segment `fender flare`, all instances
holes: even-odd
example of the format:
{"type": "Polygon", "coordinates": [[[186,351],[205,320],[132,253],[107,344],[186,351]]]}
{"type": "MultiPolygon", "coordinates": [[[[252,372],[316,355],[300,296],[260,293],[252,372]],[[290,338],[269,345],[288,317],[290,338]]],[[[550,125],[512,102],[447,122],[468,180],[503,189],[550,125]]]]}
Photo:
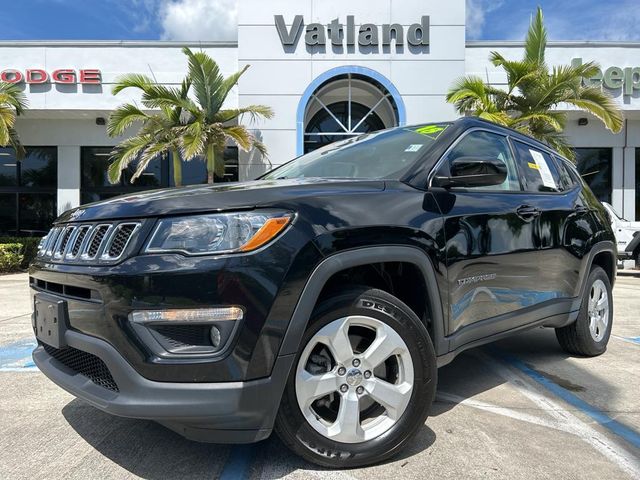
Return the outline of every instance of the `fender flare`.
{"type": "Polygon", "coordinates": [[[625,252],[634,253],[637,248],[640,247],[640,231],[636,232],[635,232],[633,237],[631,241],[630,241],[625,249],[625,252]]]}
{"type": "Polygon", "coordinates": [[[445,337],[444,318],[439,290],[437,283],[434,266],[426,253],[417,247],[389,245],[385,246],[364,247],[337,253],[326,258],[317,265],[308,280],[296,305],[279,352],[280,356],[298,353],[302,337],[306,329],[313,310],[323,288],[332,275],[348,268],[374,263],[385,262],[401,262],[410,263],[419,268],[423,276],[427,290],[427,296],[432,317],[432,327],[434,348],[437,355],[442,355],[448,352],[448,342],[445,337]]]}
{"type": "Polygon", "coordinates": [[[612,288],[614,284],[617,268],[617,251],[615,243],[607,240],[605,241],[601,241],[593,245],[589,252],[587,260],[583,262],[583,266],[580,275],[580,291],[579,295],[575,300],[572,306],[572,311],[579,310],[585,293],[587,279],[595,258],[599,253],[606,252],[610,253],[612,257],[612,272],[613,272],[611,284],[612,288]]]}

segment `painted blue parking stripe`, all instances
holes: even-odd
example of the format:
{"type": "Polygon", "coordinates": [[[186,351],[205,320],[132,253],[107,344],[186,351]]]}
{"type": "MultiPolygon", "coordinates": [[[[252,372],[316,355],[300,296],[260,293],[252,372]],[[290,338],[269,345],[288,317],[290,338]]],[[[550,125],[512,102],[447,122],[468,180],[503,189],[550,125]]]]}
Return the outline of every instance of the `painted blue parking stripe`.
{"type": "Polygon", "coordinates": [[[640,434],[634,430],[609,417],[606,413],[593,406],[528,366],[520,360],[514,357],[496,349],[491,349],[499,358],[522,372],[526,375],[569,404],[581,411],[594,420],[603,427],[622,438],[635,447],[640,449],[640,434]]]}
{"type": "Polygon", "coordinates": [[[34,338],[30,337],[5,345],[0,346],[0,371],[34,371],[38,369],[33,362],[31,355],[32,352],[36,346],[36,342],[34,338]]]}
{"type": "Polygon", "coordinates": [[[627,341],[640,345],[640,336],[636,337],[624,337],[627,341]]]}
{"type": "Polygon", "coordinates": [[[221,480],[240,480],[248,478],[250,468],[256,453],[257,449],[255,445],[236,445],[238,446],[233,446],[226,463],[219,478],[221,480]]]}

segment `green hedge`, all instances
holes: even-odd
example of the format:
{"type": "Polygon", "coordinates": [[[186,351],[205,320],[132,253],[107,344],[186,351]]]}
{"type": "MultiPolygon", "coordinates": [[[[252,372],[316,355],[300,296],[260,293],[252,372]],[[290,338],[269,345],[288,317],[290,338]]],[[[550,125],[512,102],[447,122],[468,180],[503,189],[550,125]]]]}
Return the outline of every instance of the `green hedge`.
{"type": "Polygon", "coordinates": [[[23,261],[24,257],[22,253],[23,245],[19,243],[0,243],[0,272],[14,272],[19,270],[23,261]]]}
{"type": "Polygon", "coordinates": [[[22,255],[23,257],[20,264],[20,269],[27,269],[32,260],[36,257],[38,247],[41,237],[4,237],[0,236],[0,244],[21,244],[23,248],[22,255]]]}

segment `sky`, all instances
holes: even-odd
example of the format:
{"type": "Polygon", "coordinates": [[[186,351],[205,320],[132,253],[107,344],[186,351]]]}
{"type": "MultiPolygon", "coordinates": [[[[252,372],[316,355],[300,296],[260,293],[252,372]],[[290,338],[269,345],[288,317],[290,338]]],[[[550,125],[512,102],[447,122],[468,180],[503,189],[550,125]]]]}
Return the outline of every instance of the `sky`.
{"type": "MultiPolygon", "coordinates": [[[[1,0],[3,25],[0,29],[0,40],[95,40],[99,39],[132,40],[187,40],[192,41],[237,40],[237,0],[1,0]]],[[[522,40],[531,16],[538,5],[542,6],[550,40],[595,40],[640,41],[640,0],[467,0],[467,38],[471,40],[522,40]]]]}

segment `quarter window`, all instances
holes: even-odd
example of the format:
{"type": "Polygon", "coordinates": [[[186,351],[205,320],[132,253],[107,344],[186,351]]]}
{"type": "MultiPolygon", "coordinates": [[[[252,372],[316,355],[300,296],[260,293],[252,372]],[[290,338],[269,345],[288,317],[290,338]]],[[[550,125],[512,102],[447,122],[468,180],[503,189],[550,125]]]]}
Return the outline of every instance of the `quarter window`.
{"type": "Polygon", "coordinates": [[[513,141],[513,143],[519,167],[524,181],[525,190],[531,192],[560,192],[563,188],[557,168],[550,155],[538,149],[517,141],[513,141]]]}
{"type": "Polygon", "coordinates": [[[521,187],[518,177],[517,168],[509,147],[506,137],[493,133],[485,131],[474,131],[465,136],[446,154],[444,168],[450,170],[450,163],[455,159],[466,156],[475,157],[489,157],[496,158],[503,161],[507,167],[507,179],[502,184],[493,186],[465,188],[466,190],[513,191],[520,191],[521,187]]]}

